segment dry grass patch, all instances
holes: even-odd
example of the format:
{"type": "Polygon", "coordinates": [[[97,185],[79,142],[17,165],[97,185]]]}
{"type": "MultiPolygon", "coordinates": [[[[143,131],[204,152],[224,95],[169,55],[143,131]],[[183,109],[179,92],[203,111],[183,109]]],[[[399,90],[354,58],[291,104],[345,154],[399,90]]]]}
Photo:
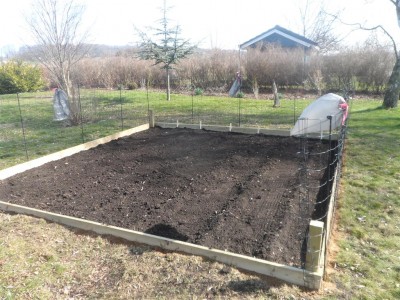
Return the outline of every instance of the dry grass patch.
{"type": "Polygon", "coordinates": [[[75,231],[56,224],[28,216],[0,213],[0,299],[295,299],[310,298],[319,299],[325,296],[314,292],[308,292],[296,287],[289,286],[272,279],[243,273],[234,268],[198,257],[156,250],[144,245],[124,242],[75,231]]]}

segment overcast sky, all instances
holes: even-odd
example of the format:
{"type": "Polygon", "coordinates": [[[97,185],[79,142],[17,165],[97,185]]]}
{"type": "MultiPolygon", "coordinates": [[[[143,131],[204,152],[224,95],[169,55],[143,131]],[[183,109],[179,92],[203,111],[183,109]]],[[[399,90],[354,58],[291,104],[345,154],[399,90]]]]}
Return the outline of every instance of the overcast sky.
{"type": "MultiPolygon", "coordinates": [[[[238,45],[267,30],[276,25],[282,26],[288,29],[301,34],[299,11],[300,7],[306,0],[173,0],[167,0],[167,5],[172,7],[168,15],[171,20],[171,24],[179,24],[182,29],[182,37],[191,39],[195,43],[201,42],[200,47],[211,48],[237,49],[238,45]]],[[[162,0],[75,0],[86,5],[85,20],[85,26],[90,26],[90,42],[111,45],[132,45],[138,40],[135,34],[134,25],[142,29],[154,25],[161,16],[160,8],[164,5],[162,0]]],[[[357,22],[372,26],[379,24],[384,25],[395,38],[400,37],[400,30],[397,25],[394,5],[388,0],[326,0],[326,9],[331,12],[342,10],[342,19],[347,22],[357,22]]],[[[25,29],[24,13],[29,16],[29,7],[34,0],[2,0],[0,14],[0,51],[4,52],[10,48],[32,43],[28,33],[25,29]]],[[[366,34],[354,33],[349,36],[348,42],[365,39],[366,34]]],[[[338,30],[344,35],[349,28],[338,26],[338,30]]],[[[312,2],[320,2],[324,0],[308,0],[312,2]]]]}

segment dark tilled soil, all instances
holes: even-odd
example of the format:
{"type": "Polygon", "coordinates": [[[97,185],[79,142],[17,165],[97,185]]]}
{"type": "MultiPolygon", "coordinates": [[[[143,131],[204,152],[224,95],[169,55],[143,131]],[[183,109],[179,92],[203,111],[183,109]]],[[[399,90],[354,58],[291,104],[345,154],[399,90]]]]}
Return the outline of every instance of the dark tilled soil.
{"type": "MultiPolygon", "coordinates": [[[[299,188],[300,142],[294,138],[212,132],[186,129],[165,129],[155,128],[126,137],[95,148],[17,175],[0,183],[0,200],[35,208],[162,236],[286,264],[299,266],[301,262],[301,253],[310,217],[314,211],[314,203],[319,199],[318,190],[311,194],[306,204],[299,188]]],[[[319,142],[308,143],[307,147],[323,149],[324,145],[319,142]]],[[[308,178],[308,184],[318,186],[321,178],[308,178]]]]}

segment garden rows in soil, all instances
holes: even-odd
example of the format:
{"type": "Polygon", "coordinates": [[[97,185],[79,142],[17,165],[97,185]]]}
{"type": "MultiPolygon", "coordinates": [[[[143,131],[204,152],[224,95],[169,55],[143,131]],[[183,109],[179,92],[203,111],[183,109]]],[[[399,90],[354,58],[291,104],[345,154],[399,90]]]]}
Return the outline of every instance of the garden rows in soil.
{"type": "MultiPolygon", "coordinates": [[[[260,135],[248,135],[185,129],[169,129],[153,128],[97,147],[16,175],[0,183],[0,200],[52,212],[107,224],[264,259],[289,265],[300,266],[302,249],[308,226],[319,191],[311,192],[309,202],[300,201],[299,174],[300,159],[299,154],[299,141],[291,137],[275,137],[260,135]]],[[[318,186],[322,174],[308,179],[310,184],[318,186]]],[[[327,147],[316,141],[309,144],[310,149],[327,147]]]]}

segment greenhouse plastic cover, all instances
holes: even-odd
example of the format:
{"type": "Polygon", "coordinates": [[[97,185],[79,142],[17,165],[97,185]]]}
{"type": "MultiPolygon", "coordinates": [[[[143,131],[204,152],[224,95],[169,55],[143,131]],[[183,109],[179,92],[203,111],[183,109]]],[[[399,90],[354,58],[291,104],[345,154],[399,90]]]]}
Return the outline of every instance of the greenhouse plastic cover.
{"type": "Polygon", "coordinates": [[[343,116],[343,112],[340,108],[340,104],[345,102],[344,98],[336,94],[330,93],[325,95],[324,95],[317,99],[305,108],[300,116],[297,121],[295,125],[291,130],[291,135],[304,135],[310,133],[322,133],[330,130],[330,121],[327,116],[332,116],[332,120],[331,129],[333,130],[341,125],[343,116]]]}

